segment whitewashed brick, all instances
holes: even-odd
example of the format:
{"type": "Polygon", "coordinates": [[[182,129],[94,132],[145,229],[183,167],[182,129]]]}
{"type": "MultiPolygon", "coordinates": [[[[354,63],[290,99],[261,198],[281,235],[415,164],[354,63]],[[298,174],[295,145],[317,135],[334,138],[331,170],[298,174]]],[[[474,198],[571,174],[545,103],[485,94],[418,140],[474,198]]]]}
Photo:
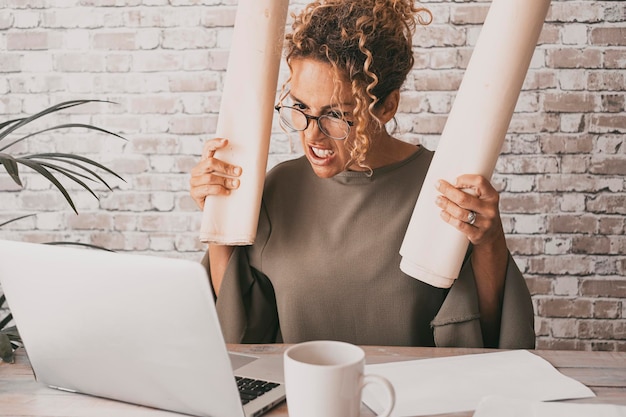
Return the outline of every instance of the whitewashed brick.
{"type": "MultiPolygon", "coordinates": [[[[439,113],[448,114],[452,107],[453,99],[454,99],[453,95],[445,92],[441,93],[433,92],[426,97],[425,101],[428,107],[427,108],[430,112],[435,113],[439,113]]],[[[420,104],[424,99],[420,97],[417,103],[413,104],[412,109],[415,110],[420,104]]],[[[405,104],[410,105],[410,104],[405,102],[405,104]]]]}
{"type": "Polygon", "coordinates": [[[140,216],[139,221],[139,226],[140,230],[145,231],[152,232],[156,231],[161,232],[174,232],[187,230],[188,220],[187,216],[175,213],[159,213],[158,215],[150,214],[140,216]]]}
{"type": "Polygon", "coordinates": [[[231,7],[226,6],[222,7],[205,8],[202,12],[201,25],[208,27],[232,27],[234,24],[236,12],[236,7],[231,7]]]}
{"type": "Polygon", "coordinates": [[[445,105],[448,110],[450,109],[454,94],[433,92],[432,95],[416,91],[405,90],[407,91],[402,91],[400,98],[398,113],[396,117],[405,116],[410,116],[410,113],[417,113],[423,111],[434,111],[439,108],[441,110],[441,103],[446,103],[445,105]]]}
{"type": "Polygon", "coordinates": [[[205,70],[209,68],[211,63],[210,55],[205,48],[196,50],[185,51],[183,55],[184,64],[183,65],[183,69],[186,71],[192,71],[205,70]]]}
{"type": "Polygon", "coordinates": [[[15,28],[26,29],[30,29],[38,27],[40,23],[41,16],[40,12],[34,11],[29,11],[19,10],[14,13],[13,26],[15,28]]]}
{"type": "Polygon", "coordinates": [[[149,159],[150,168],[150,172],[158,173],[167,173],[178,172],[176,162],[178,158],[175,158],[169,155],[151,155],[149,159]]]}
{"type": "Polygon", "coordinates": [[[465,30],[465,34],[462,33],[462,31],[458,31],[456,35],[456,40],[455,44],[460,45],[464,45],[473,47],[475,46],[481,31],[481,27],[473,26],[468,26],[465,30]]]}
{"type": "Polygon", "coordinates": [[[22,63],[23,55],[19,53],[3,53],[0,57],[0,69],[3,73],[7,73],[20,72],[22,67],[22,63]]]}
{"type": "Polygon", "coordinates": [[[149,236],[150,242],[149,249],[156,251],[175,251],[175,246],[174,237],[169,234],[160,234],[154,233],[149,236]]]}
{"type": "Polygon", "coordinates": [[[570,339],[576,337],[578,333],[577,330],[577,323],[575,319],[561,319],[554,319],[551,321],[550,328],[551,334],[553,337],[570,339]]]}
{"type": "Polygon", "coordinates": [[[582,114],[565,114],[561,116],[561,131],[563,132],[574,133],[583,131],[585,127],[585,116],[582,114]]]}
{"type": "Polygon", "coordinates": [[[622,135],[603,135],[598,137],[594,144],[594,153],[599,154],[605,153],[609,154],[626,153],[626,138],[622,135]]]}
{"type": "Polygon", "coordinates": [[[579,91],[584,90],[587,86],[587,77],[586,72],[578,69],[572,70],[565,69],[560,71],[560,75],[558,79],[559,86],[562,90],[575,91],[579,91]]]}
{"type": "Polygon", "coordinates": [[[72,73],[70,72],[100,72],[104,71],[104,56],[99,54],[80,52],[72,52],[68,53],[54,54],[55,65],[54,66],[56,71],[72,73]]]}
{"type": "Polygon", "coordinates": [[[564,173],[583,173],[588,171],[590,160],[589,156],[585,155],[562,155],[561,158],[561,171],[564,173]]]}
{"type": "Polygon", "coordinates": [[[186,136],[181,138],[179,142],[179,153],[183,155],[194,155],[198,156],[201,155],[202,149],[204,142],[210,137],[199,135],[195,136],[186,136]]]}
{"type": "Polygon", "coordinates": [[[167,0],[142,0],[142,3],[148,6],[163,6],[168,4],[170,2],[167,0]]]}
{"type": "Polygon", "coordinates": [[[568,45],[585,45],[588,39],[588,26],[583,24],[571,24],[567,25],[564,25],[561,31],[561,35],[563,44],[568,45]]]}
{"type": "Polygon", "coordinates": [[[515,107],[515,112],[535,112],[539,110],[540,105],[539,100],[539,96],[537,93],[533,93],[521,92],[515,107]]]}
{"type": "Polygon", "coordinates": [[[182,73],[173,75],[169,77],[169,89],[173,92],[212,92],[217,90],[220,80],[219,74],[209,74],[202,72],[191,72],[187,73],[182,73]]]}
{"type": "Polygon", "coordinates": [[[182,69],[182,61],[179,54],[173,52],[151,51],[142,51],[133,53],[133,65],[132,69],[137,72],[151,72],[174,71],[182,69]]]}
{"type": "Polygon", "coordinates": [[[128,54],[112,54],[105,57],[105,64],[107,72],[129,72],[131,65],[131,56],[128,54]]]}
{"type": "Polygon", "coordinates": [[[155,30],[141,30],[137,32],[136,37],[136,48],[144,50],[150,50],[158,48],[161,43],[161,39],[163,35],[161,30],[153,29],[155,30]]]}
{"type": "Polygon", "coordinates": [[[546,239],[544,247],[546,254],[551,254],[556,255],[569,253],[571,249],[572,245],[571,238],[550,237],[546,239]]]}
{"type": "Polygon", "coordinates": [[[22,68],[23,72],[51,72],[53,69],[53,60],[51,54],[48,52],[38,52],[40,51],[24,55],[21,60],[22,68]]]}
{"type": "Polygon", "coordinates": [[[135,231],[139,228],[137,227],[138,223],[138,216],[135,214],[129,214],[123,213],[125,214],[118,214],[112,215],[113,226],[112,230],[121,231],[135,231]]]}
{"type": "Polygon", "coordinates": [[[50,97],[44,96],[33,95],[31,96],[27,96],[23,98],[22,103],[22,111],[31,114],[37,113],[44,108],[51,104],[50,101],[50,97]]]}
{"type": "Polygon", "coordinates": [[[535,189],[535,177],[531,175],[519,176],[511,176],[506,177],[506,191],[516,193],[525,192],[529,192],[535,189]]]}
{"type": "Polygon", "coordinates": [[[158,211],[172,211],[174,208],[174,197],[171,193],[165,192],[160,192],[152,195],[151,201],[154,208],[158,211]]]}
{"type": "Polygon", "coordinates": [[[103,26],[104,18],[103,14],[96,11],[92,8],[86,7],[77,7],[75,8],[56,9],[45,10],[42,12],[41,21],[41,26],[45,28],[55,28],[59,29],[78,28],[98,28],[103,26]]]}
{"type": "MultiPolygon", "coordinates": [[[[541,152],[539,137],[536,135],[516,135],[513,138],[511,135],[507,135],[504,142],[501,153],[504,154],[540,154],[541,152]]],[[[502,163],[507,167],[508,162],[503,159],[502,163]]]]}
{"type": "Polygon", "coordinates": [[[0,30],[3,30],[8,29],[12,27],[15,20],[15,13],[12,11],[7,9],[4,9],[0,10],[0,30]]]}
{"type": "Polygon", "coordinates": [[[215,47],[217,39],[216,33],[213,29],[195,28],[187,29],[173,28],[163,30],[162,35],[162,42],[161,46],[165,49],[186,49],[209,48],[215,47]]]}
{"type": "Polygon", "coordinates": [[[582,194],[570,194],[572,193],[561,196],[561,202],[559,208],[564,212],[582,212],[585,207],[585,196],[582,194]]]}
{"type": "MultiPolygon", "coordinates": [[[[3,194],[0,200],[0,208],[3,212],[3,219],[14,218],[19,216],[12,216],[16,212],[21,211],[21,196],[14,192],[6,192],[3,188],[0,188],[3,194]],[[4,212],[8,212],[9,216],[5,216],[4,212]]],[[[25,215],[30,213],[24,213],[25,215]]],[[[21,226],[24,223],[20,223],[21,226]]],[[[11,189],[10,191],[15,191],[11,189]]],[[[14,225],[10,226],[13,227],[14,225]]]]}
{"type": "Polygon", "coordinates": [[[167,118],[160,116],[151,115],[142,117],[142,132],[146,134],[166,134],[169,130],[169,121],[167,118]]]}
{"type": "Polygon", "coordinates": [[[537,234],[546,232],[546,227],[545,223],[546,221],[545,216],[539,215],[522,215],[518,214],[514,216],[514,232],[522,234],[537,234]]]}
{"type": "Polygon", "coordinates": [[[37,229],[42,230],[61,230],[65,228],[66,224],[65,214],[59,211],[54,211],[52,212],[38,213],[36,218],[37,224],[37,229]]]}
{"type": "Polygon", "coordinates": [[[193,95],[184,95],[180,97],[180,101],[182,106],[182,112],[186,114],[201,114],[210,111],[209,106],[207,102],[207,98],[201,96],[193,95]]]}
{"type": "MultiPolygon", "coordinates": [[[[89,193],[83,191],[81,192],[73,192],[71,196],[76,206],[79,213],[80,214],[97,211],[100,207],[99,200],[95,198],[89,193]]],[[[90,187],[95,191],[99,198],[106,195],[109,191],[103,186],[94,186],[96,185],[90,187]]],[[[105,174],[101,173],[107,182],[113,187],[114,187],[117,182],[111,179],[105,174]]],[[[71,214],[73,212],[69,211],[69,205],[66,211],[71,214]]]]}
{"type": "Polygon", "coordinates": [[[65,82],[67,86],[66,90],[72,93],[89,93],[98,92],[97,85],[98,77],[91,73],[76,73],[74,77],[70,80],[66,80],[65,82]]]}
{"type": "Polygon", "coordinates": [[[191,252],[188,259],[199,261],[201,258],[200,252],[206,250],[206,245],[201,242],[198,236],[181,236],[183,237],[177,235],[175,239],[176,250],[182,252],[191,252]]]}
{"type": "Polygon", "coordinates": [[[544,49],[540,47],[538,47],[534,51],[529,64],[529,69],[536,69],[545,67],[546,55],[546,53],[544,49]]]}
{"type": "Polygon", "coordinates": [[[142,95],[140,96],[131,97],[128,101],[127,109],[132,113],[137,114],[151,113],[162,114],[169,114],[178,113],[180,106],[177,97],[169,95],[142,95]]]}

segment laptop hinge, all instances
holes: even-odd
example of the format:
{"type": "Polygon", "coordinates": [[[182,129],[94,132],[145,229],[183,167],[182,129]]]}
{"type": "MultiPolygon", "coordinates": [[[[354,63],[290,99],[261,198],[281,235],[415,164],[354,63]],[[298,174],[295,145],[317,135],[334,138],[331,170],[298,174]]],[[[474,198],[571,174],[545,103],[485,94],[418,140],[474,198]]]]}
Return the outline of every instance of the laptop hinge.
{"type": "Polygon", "coordinates": [[[62,391],[73,393],[77,393],[78,391],[66,388],[50,385],[48,386],[51,388],[56,389],[62,391]]]}

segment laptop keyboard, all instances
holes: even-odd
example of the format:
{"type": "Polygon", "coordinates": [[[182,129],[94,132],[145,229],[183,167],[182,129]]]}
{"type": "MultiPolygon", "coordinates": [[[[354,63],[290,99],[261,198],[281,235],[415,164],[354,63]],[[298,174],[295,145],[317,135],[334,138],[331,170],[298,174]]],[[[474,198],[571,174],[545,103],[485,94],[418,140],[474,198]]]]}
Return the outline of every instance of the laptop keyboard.
{"type": "Polygon", "coordinates": [[[271,382],[260,380],[235,376],[241,400],[244,405],[249,402],[262,395],[279,386],[279,384],[271,382]]]}

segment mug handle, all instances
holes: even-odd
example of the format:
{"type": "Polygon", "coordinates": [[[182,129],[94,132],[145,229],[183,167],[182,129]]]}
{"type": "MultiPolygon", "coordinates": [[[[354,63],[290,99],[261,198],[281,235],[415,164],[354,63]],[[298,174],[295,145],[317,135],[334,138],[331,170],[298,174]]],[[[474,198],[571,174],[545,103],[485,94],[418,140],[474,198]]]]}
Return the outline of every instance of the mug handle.
{"type": "Polygon", "coordinates": [[[389,403],[388,407],[377,417],[389,417],[394,408],[396,399],[395,395],[395,391],[391,383],[385,378],[381,376],[377,375],[368,374],[363,376],[361,383],[360,389],[362,390],[365,386],[372,383],[382,385],[388,393],[389,403]]]}

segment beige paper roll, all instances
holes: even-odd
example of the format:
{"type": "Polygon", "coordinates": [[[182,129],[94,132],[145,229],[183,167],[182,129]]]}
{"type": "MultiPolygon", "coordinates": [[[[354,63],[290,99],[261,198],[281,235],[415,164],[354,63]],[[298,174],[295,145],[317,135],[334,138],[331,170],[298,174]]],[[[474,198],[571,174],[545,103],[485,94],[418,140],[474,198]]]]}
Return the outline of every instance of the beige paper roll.
{"type": "Polygon", "coordinates": [[[201,227],[200,240],[204,242],[229,245],[247,245],[253,243],[256,235],[263,185],[265,176],[278,78],[288,6],[288,0],[239,0],[217,127],[215,136],[229,139],[229,145],[215,154],[217,158],[242,167],[240,187],[228,196],[210,196],[206,198],[201,227]]]}
{"type": "Polygon", "coordinates": [[[462,81],[419,196],[400,250],[402,258],[400,266],[401,270],[410,276],[437,287],[449,288],[458,276],[469,242],[463,234],[440,218],[440,210],[435,203],[437,193],[435,186],[437,179],[444,179],[453,184],[458,176],[464,174],[478,174],[490,179],[500,151],[549,6],[550,0],[493,0],[462,81]]]}

